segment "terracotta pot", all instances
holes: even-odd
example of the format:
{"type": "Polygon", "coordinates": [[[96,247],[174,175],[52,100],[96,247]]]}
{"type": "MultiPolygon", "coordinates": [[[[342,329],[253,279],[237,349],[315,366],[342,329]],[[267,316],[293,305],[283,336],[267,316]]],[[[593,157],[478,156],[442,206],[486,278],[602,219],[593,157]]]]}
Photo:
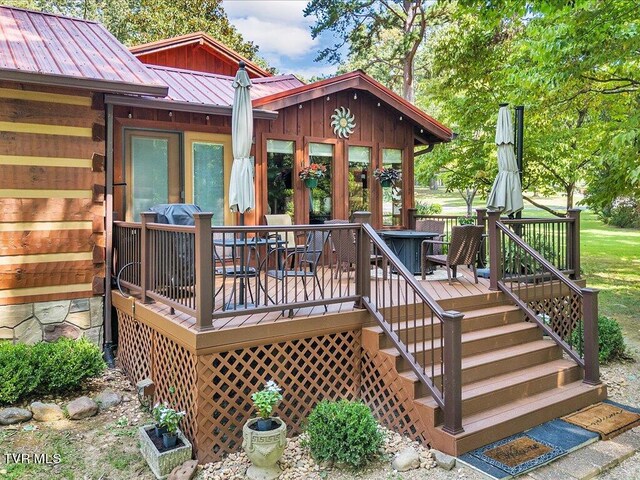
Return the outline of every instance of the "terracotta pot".
{"type": "Polygon", "coordinates": [[[308,178],[304,179],[305,186],[309,188],[316,188],[318,184],[318,179],[316,178],[308,178]]]}
{"type": "Polygon", "coordinates": [[[248,420],[243,427],[243,448],[252,463],[246,474],[249,479],[261,479],[268,480],[277,478],[281,472],[280,468],[277,463],[284,451],[286,444],[286,426],[284,422],[277,417],[272,417],[271,420],[276,428],[266,431],[260,431],[256,430],[258,418],[248,420]]]}

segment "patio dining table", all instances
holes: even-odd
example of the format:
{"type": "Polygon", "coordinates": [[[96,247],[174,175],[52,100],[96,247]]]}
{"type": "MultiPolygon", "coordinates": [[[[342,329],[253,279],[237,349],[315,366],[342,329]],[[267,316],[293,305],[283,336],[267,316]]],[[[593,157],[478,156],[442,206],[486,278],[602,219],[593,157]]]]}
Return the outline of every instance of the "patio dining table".
{"type": "MultiPolygon", "coordinates": [[[[247,238],[235,237],[231,239],[220,238],[212,240],[214,247],[232,248],[231,259],[240,258],[240,264],[236,266],[235,261],[231,267],[223,265],[218,269],[225,279],[229,277],[239,279],[239,287],[234,281],[229,301],[224,303],[223,310],[228,310],[232,303],[232,299],[238,299],[238,303],[233,303],[235,309],[239,307],[248,308],[259,305],[259,293],[261,289],[267,298],[273,302],[269,297],[266,288],[263,284],[260,276],[260,272],[266,264],[270,252],[276,251],[285,244],[285,240],[270,238],[261,238],[257,237],[247,238]],[[256,278],[258,289],[256,293],[256,299],[251,298],[256,304],[246,302],[246,291],[247,287],[245,283],[248,278],[256,278]],[[259,247],[268,247],[268,251],[264,258],[261,258],[259,247]],[[250,266],[251,256],[253,252],[256,267],[250,266]],[[240,250],[240,254],[236,255],[237,250],[240,250]]],[[[221,285],[216,292],[216,295],[222,289],[221,285]]],[[[222,260],[217,254],[213,257],[222,260]]]]}
{"type": "Polygon", "coordinates": [[[377,232],[380,236],[387,244],[400,261],[405,265],[410,272],[416,275],[421,273],[421,245],[424,240],[433,239],[441,235],[441,234],[433,232],[426,232],[411,230],[385,230],[377,232]]]}

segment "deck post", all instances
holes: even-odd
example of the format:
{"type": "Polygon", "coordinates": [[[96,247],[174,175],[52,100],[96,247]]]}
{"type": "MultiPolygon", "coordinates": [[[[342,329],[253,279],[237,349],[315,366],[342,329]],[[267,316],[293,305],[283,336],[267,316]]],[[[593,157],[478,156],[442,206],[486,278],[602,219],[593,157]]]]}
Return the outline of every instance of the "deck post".
{"type": "MultiPolygon", "coordinates": [[[[357,259],[355,276],[356,284],[355,286],[356,294],[360,298],[356,303],[356,308],[365,308],[361,298],[365,297],[370,298],[371,280],[370,281],[371,273],[371,250],[370,241],[363,228],[356,229],[356,243],[357,259]]],[[[359,224],[370,224],[371,220],[371,213],[364,211],[358,211],[353,213],[353,222],[359,224]]]]}
{"type": "Polygon", "coordinates": [[[575,279],[580,279],[580,216],[581,210],[579,209],[573,208],[568,210],[567,214],[569,218],[574,219],[570,224],[570,229],[567,233],[567,258],[570,262],[570,268],[574,271],[570,278],[575,279]]]}
{"type": "Polygon", "coordinates": [[[140,269],[141,296],[142,302],[146,304],[151,303],[152,299],[147,296],[147,292],[151,283],[152,274],[151,270],[152,266],[151,257],[150,236],[147,227],[147,223],[155,223],[157,220],[157,214],[154,212],[142,212],[141,214],[141,255],[140,253],[141,263],[140,269]]]}
{"type": "MultiPolygon", "coordinates": [[[[476,208],[476,224],[484,228],[484,233],[487,234],[486,230],[487,208],[476,208]]],[[[487,247],[485,238],[484,237],[481,243],[478,260],[478,267],[483,268],[486,264],[486,251],[487,247]]]]}
{"type": "Polygon", "coordinates": [[[489,239],[490,280],[489,290],[495,291],[498,290],[498,279],[501,274],[501,266],[500,239],[496,223],[500,217],[500,212],[494,211],[490,211],[487,216],[488,218],[488,224],[487,224],[489,239]]]}
{"type": "Polygon", "coordinates": [[[196,309],[195,322],[195,326],[197,330],[201,330],[205,326],[210,326],[212,323],[212,316],[214,304],[213,277],[212,271],[213,265],[213,250],[212,229],[211,224],[213,213],[203,212],[193,213],[195,222],[195,305],[196,309]]]}
{"type": "Polygon", "coordinates": [[[416,230],[416,221],[417,209],[415,208],[409,208],[408,210],[407,208],[408,216],[408,229],[411,230],[416,230]]]}
{"type": "Polygon", "coordinates": [[[582,288],[583,300],[584,353],[585,374],[583,382],[592,385],[600,384],[599,367],[599,345],[598,322],[598,290],[590,288],[582,288]]]}
{"type": "Polygon", "coordinates": [[[444,421],[443,430],[448,433],[454,435],[461,433],[463,431],[462,422],[462,390],[461,369],[462,361],[461,322],[464,316],[462,313],[455,311],[446,311],[443,315],[443,337],[444,342],[443,349],[443,373],[444,421]]]}

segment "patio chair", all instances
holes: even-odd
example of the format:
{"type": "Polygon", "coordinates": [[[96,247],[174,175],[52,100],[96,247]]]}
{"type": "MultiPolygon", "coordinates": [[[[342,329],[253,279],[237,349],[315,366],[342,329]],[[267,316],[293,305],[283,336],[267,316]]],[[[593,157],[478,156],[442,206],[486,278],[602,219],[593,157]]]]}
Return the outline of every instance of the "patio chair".
{"type": "MultiPolygon", "coordinates": [[[[292,226],[292,220],[290,215],[286,214],[265,214],[264,217],[267,225],[280,226],[292,226]]],[[[287,242],[285,246],[287,250],[304,249],[305,245],[299,244],[296,238],[295,232],[291,231],[286,231],[286,240],[287,242]]],[[[273,233],[268,236],[275,236],[279,234],[273,233]]]]}
{"type": "MultiPolygon", "coordinates": [[[[435,233],[440,234],[432,240],[443,240],[445,236],[444,233],[446,223],[443,221],[428,219],[416,220],[415,231],[435,233]]],[[[432,245],[433,247],[431,254],[437,255],[441,255],[443,250],[441,244],[432,245]]]]}
{"type": "MultiPolygon", "coordinates": [[[[332,249],[336,256],[337,267],[333,278],[338,278],[339,274],[343,273],[346,265],[348,275],[349,274],[351,266],[356,264],[357,255],[356,244],[356,239],[353,230],[332,230],[330,238],[332,249]]],[[[383,257],[370,253],[370,264],[377,266],[383,262],[383,257]]],[[[325,221],[325,225],[330,225],[349,224],[348,220],[335,219],[325,221]]],[[[383,278],[386,279],[386,269],[383,268],[383,278]]]]}
{"type": "Polygon", "coordinates": [[[451,242],[445,242],[441,240],[424,240],[422,243],[422,278],[425,279],[426,272],[431,266],[431,264],[440,264],[446,267],[449,284],[452,284],[451,270],[453,273],[453,278],[457,278],[457,265],[465,265],[472,266],[474,274],[475,283],[478,283],[476,261],[483,237],[484,227],[475,225],[452,226],[451,238],[451,242]],[[441,255],[430,254],[428,250],[431,246],[446,244],[449,246],[448,251],[446,255],[441,255]]]}
{"type": "MultiPolygon", "coordinates": [[[[274,270],[267,270],[267,276],[282,281],[282,295],[283,303],[286,303],[288,294],[288,279],[293,277],[295,283],[299,277],[302,281],[305,301],[309,301],[309,292],[307,288],[307,279],[312,279],[313,283],[313,288],[318,287],[322,298],[324,298],[324,287],[321,283],[318,277],[317,267],[318,267],[329,237],[329,231],[325,230],[312,230],[307,235],[307,240],[303,250],[295,250],[289,253],[285,259],[281,264],[281,268],[274,270]]],[[[289,312],[289,317],[293,316],[292,308],[289,312]]],[[[324,305],[325,312],[328,311],[327,306],[324,305]]]]}

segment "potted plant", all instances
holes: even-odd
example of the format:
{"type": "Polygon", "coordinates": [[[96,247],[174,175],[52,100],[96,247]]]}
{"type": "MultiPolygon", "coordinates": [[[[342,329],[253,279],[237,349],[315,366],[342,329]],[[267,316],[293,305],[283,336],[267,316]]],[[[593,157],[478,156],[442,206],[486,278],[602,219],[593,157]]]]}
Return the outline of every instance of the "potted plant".
{"type": "Polygon", "coordinates": [[[246,472],[247,477],[251,479],[262,479],[267,480],[276,478],[280,475],[281,471],[277,463],[284,451],[286,444],[286,424],[277,417],[272,416],[274,409],[282,399],[281,389],[274,381],[269,380],[262,390],[253,394],[252,399],[259,418],[248,419],[243,428],[243,448],[252,464],[246,472]]]}
{"type": "Polygon", "coordinates": [[[158,479],[166,478],[175,467],[192,458],[192,447],[190,442],[178,428],[178,424],[186,412],[179,412],[165,404],[155,404],[152,413],[155,421],[155,425],[146,425],[139,428],[139,436],[141,453],[158,479]]]}
{"type": "Polygon", "coordinates": [[[381,183],[382,187],[389,187],[393,185],[401,179],[401,172],[391,167],[382,167],[374,169],[374,177],[381,183]]]}
{"type": "Polygon", "coordinates": [[[315,188],[318,184],[318,180],[324,177],[326,173],[326,166],[316,163],[311,163],[309,166],[302,169],[299,174],[299,178],[304,181],[305,185],[309,188],[315,188]]]}
{"type": "Polygon", "coordinates": [[[185,416],[185,412],[179,412],[165,404],[159,408],[159,419],[158,426],[162,434],[162,440],[165,448],[171,448],[176,446],[178,425],[181,419],[185,416]]]}

